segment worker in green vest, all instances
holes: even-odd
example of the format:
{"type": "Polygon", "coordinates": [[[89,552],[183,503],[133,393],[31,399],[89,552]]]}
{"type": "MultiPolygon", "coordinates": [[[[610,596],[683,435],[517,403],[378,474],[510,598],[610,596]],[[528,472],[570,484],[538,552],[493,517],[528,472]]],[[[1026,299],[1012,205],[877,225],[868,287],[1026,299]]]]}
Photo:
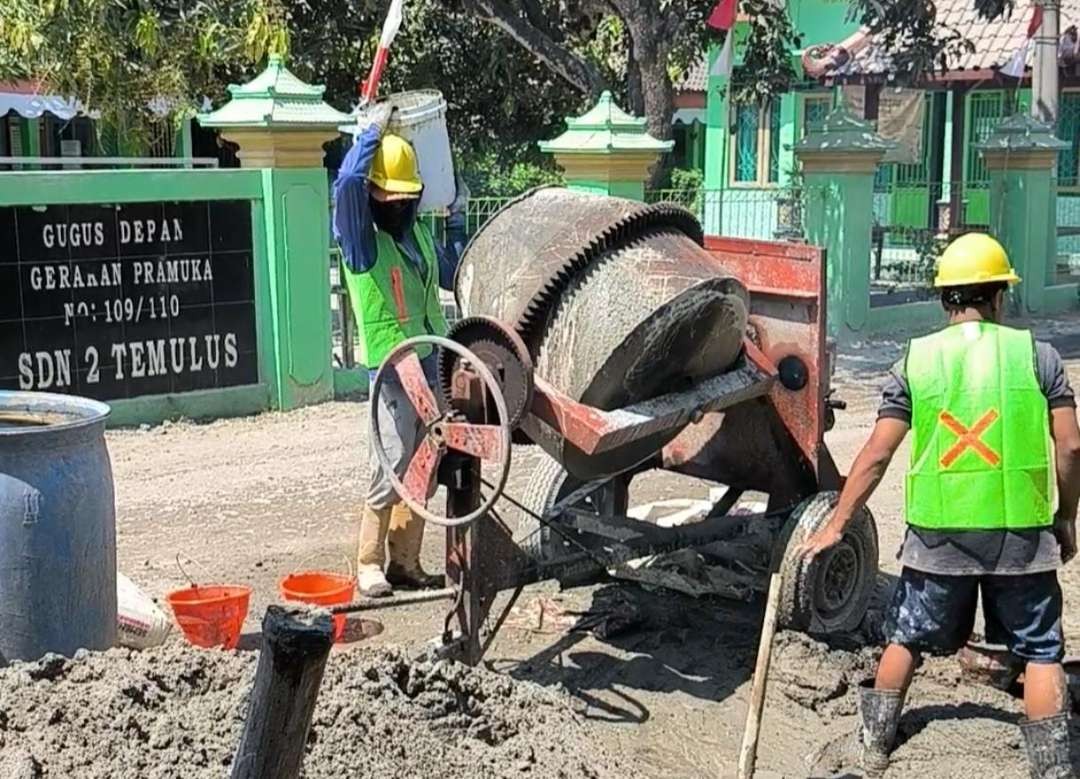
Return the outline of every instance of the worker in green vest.
{"type": "MultiPolygon", "coordinates": [[[[345,157],[334,186],[334,231],[342,251],[342,272],[360,334],[360,356],[372,379],[387,355],[405,339],[425,334],[446,335],[447,327],[439,296],[439,287],[451,289],[464,239],[465,213],[469,193],[461,180],[447,220],[447,245],[439,246],[417,212],[423,188],[416,151],[406,139],[386,131],[394,109],[388,104],[378,104],[367,110],[367,125],[345,157]]],[[[361,520],[358,556],[358,583],[361,594],[374,598],[389,595],[393,587],[420,588],[438,586],[443,578],[426,574],[419,561],[425,523],[402,503],[369,443],[370,481],[361,520]]],[[[383,446],[399,478],[403,476],[423,436],[422,426],[394,371],[388,372],[383,382],[378,405],[371,413],[378,413],[383,446]]],[[[434,356],[430,347],[419,354],[430,383],[434,384],[434,356]]]]}
{"type": "Polygon", "coordinates": [[[885,618],[886,647],[875,677],[861,688],[863,767],[869,776],[886,770],[907,691],[922,654],[953,654],[967,643],[974,625],[977,597],[981,593],[988,640],[1003,644],[1025,664],[1023,735],[1033,778],[1074,777],[1069,759],[1068,693],[1063,667],[1062,596],[1055,571],[1076,554],[1075,522],[1080,491],[1080,439],[1073,395],[1059,353],[1048,344],[1034,341],[1031,332],[1002,325],[1007,288],[1019,281],[1002,246],[990,236],[972,233],[956,239],[941,256],[936,280],[949,321],[945,329],[910,342],[905,358],[891,372],[874,431],[854,462],[831,519],[802,545],[804,565],[839,542],[851,520],[867,503],[909,430],[913,433],[906,485],[906,534],[900,558],[904,567],[885,618]]]}

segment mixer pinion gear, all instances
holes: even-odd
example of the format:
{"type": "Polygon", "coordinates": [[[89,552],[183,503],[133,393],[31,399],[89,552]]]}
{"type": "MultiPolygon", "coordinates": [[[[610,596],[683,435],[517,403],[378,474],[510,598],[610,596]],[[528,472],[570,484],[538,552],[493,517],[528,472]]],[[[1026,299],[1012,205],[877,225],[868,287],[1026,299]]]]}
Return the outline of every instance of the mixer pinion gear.
{"type": "Polygon", "coordinates": [[[439,336],[425,335],[404,341],[389,354],[377,373],[371,387],[370,400],[370,433],[375,455],[397,494],[415,514],[434,524],[450,528],[468,525],[491,510],[502,495],[510,471],[511,439],[508,409],[498,381],[482,359],[464,346],[439,336]],[[429,346],[454,355],[472,371],[483,386],[487,398],[495,408],[497,424],[466,418],[448,403],[440,403],[425,375],[416,349],[429,346]],[[463,516],[454,517],[432,513],[427,504],[434,491],[440,463],[450,451],[473,457],[497,467],[492,493],[482,499],[479,507],[463,516]],[[378,410],[388,370],[396,373],[404,393],[412,405],[423,428],[422,438],[403,474],[399,475],[394,469],[382,438],[378,410]]]}
{"type": "MultiPolygon", "coordinates": [[[[517,428],[528,413],[534,393],[534,368],[532,359],[522,339],[516,332],[490,317],[470,317],[461,320],[452,327],[447,337],[473,353],[495,376],[506,404],[509,416],[508,423],[512,431],[517,428]]],[[[442,400],[448,407],[451,401],[454,374],[463,361],[458,353],[443,349],[438,356],[438,382],[442,400]]]]}

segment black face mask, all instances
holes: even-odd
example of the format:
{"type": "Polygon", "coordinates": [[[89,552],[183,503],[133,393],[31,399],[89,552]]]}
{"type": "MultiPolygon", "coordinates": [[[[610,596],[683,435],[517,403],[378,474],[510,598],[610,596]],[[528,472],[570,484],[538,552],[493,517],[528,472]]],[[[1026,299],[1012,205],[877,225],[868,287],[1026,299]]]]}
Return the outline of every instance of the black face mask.
{"type": "Polygon", "coordinates": [[[412,201],[408,200],[386,201],[381,201],[371,198],[371,204],[373,221],[380,230],[388,233],[396,239],[400,240],[409,226],[412,201]]]}

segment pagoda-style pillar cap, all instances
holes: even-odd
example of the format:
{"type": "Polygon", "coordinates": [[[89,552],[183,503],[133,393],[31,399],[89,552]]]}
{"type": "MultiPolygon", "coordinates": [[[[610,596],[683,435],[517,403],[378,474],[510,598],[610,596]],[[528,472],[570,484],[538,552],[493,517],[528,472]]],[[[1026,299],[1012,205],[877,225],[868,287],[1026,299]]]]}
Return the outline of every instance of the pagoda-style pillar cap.
{"type": "Polygon", "coordinates": [[[874,171],[886,153],[895,147],[896,143],[880,136],[869,123],[854,116],[842,102],[826,116],[820,131],[809,133],[795,145],[795,153],[802,164],[804,172],[861,172],[874,171]]]}
{"type": "Polygon", "coordinates": [[[198,115],[198,120],[203,127],[220,128],[222,136],[240,146],[239,156],[244,167],[318,167],[322,165],[323,144],[338,136],[337,126],[349,120],[349,115],[338,110],[323,101],[324,86],[306,84],[287,69],[282,55],[274,54],[269,57],[266,69],[245,85],[229,85],[230,101],[215,111],[198,115]]]}
{"type": "Polygon", "coordinates": [[[648,133],[645,119],[628,114],[619,107],[609,91],[604,91],[595,106],[583,115],[566,119],[567,131],[556,139],[538,143],[542,152],[554,154],[557,163],[564,171],[569,182],[591,182],[605,189],[611,184],[634,182],[642,183],[649,178],[650,171],[661,154],[669,152],[674,148],[674,141],[656,139],[648,133]]]}
{"type": "Polygon", "coordinates": [[[1006,118],[995,127],[990,137],[975,146],[983,156],[990,170],[1004,170],[1008,169],[1029,170],[1052,169],[1059,151],[1068,148],[1068,144],[1057,138],[1051,125],[1040,121],[1027,114],[1018,114],[1006,118]]]}

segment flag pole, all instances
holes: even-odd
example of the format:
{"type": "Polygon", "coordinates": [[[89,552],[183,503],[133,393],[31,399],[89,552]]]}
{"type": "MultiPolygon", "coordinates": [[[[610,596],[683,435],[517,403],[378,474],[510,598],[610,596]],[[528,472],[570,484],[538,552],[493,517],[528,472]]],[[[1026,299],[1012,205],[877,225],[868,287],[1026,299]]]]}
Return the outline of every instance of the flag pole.
{"type": "Polygon", "coordinates": [[[403,18],[403,0],[391,0],[390,7],[382,30],[379,44],[368,79],[363,83],[361,92],[364,103],[373,102],[378,91],[378,86],[388,61],[390,47],[400,28],[403,18]]]}
{"type": "Polygon", "coordinates": [[[1034,118],[1055,126],[1058,117],[1059,87],[1058,51],[1060,23],[1060,0],[1038,0],[1038,4],[1043,7],[1042,23],[1034,38],[1035,49],[1032,73],[1032,98],[1031,113],[1034,118]]]}

